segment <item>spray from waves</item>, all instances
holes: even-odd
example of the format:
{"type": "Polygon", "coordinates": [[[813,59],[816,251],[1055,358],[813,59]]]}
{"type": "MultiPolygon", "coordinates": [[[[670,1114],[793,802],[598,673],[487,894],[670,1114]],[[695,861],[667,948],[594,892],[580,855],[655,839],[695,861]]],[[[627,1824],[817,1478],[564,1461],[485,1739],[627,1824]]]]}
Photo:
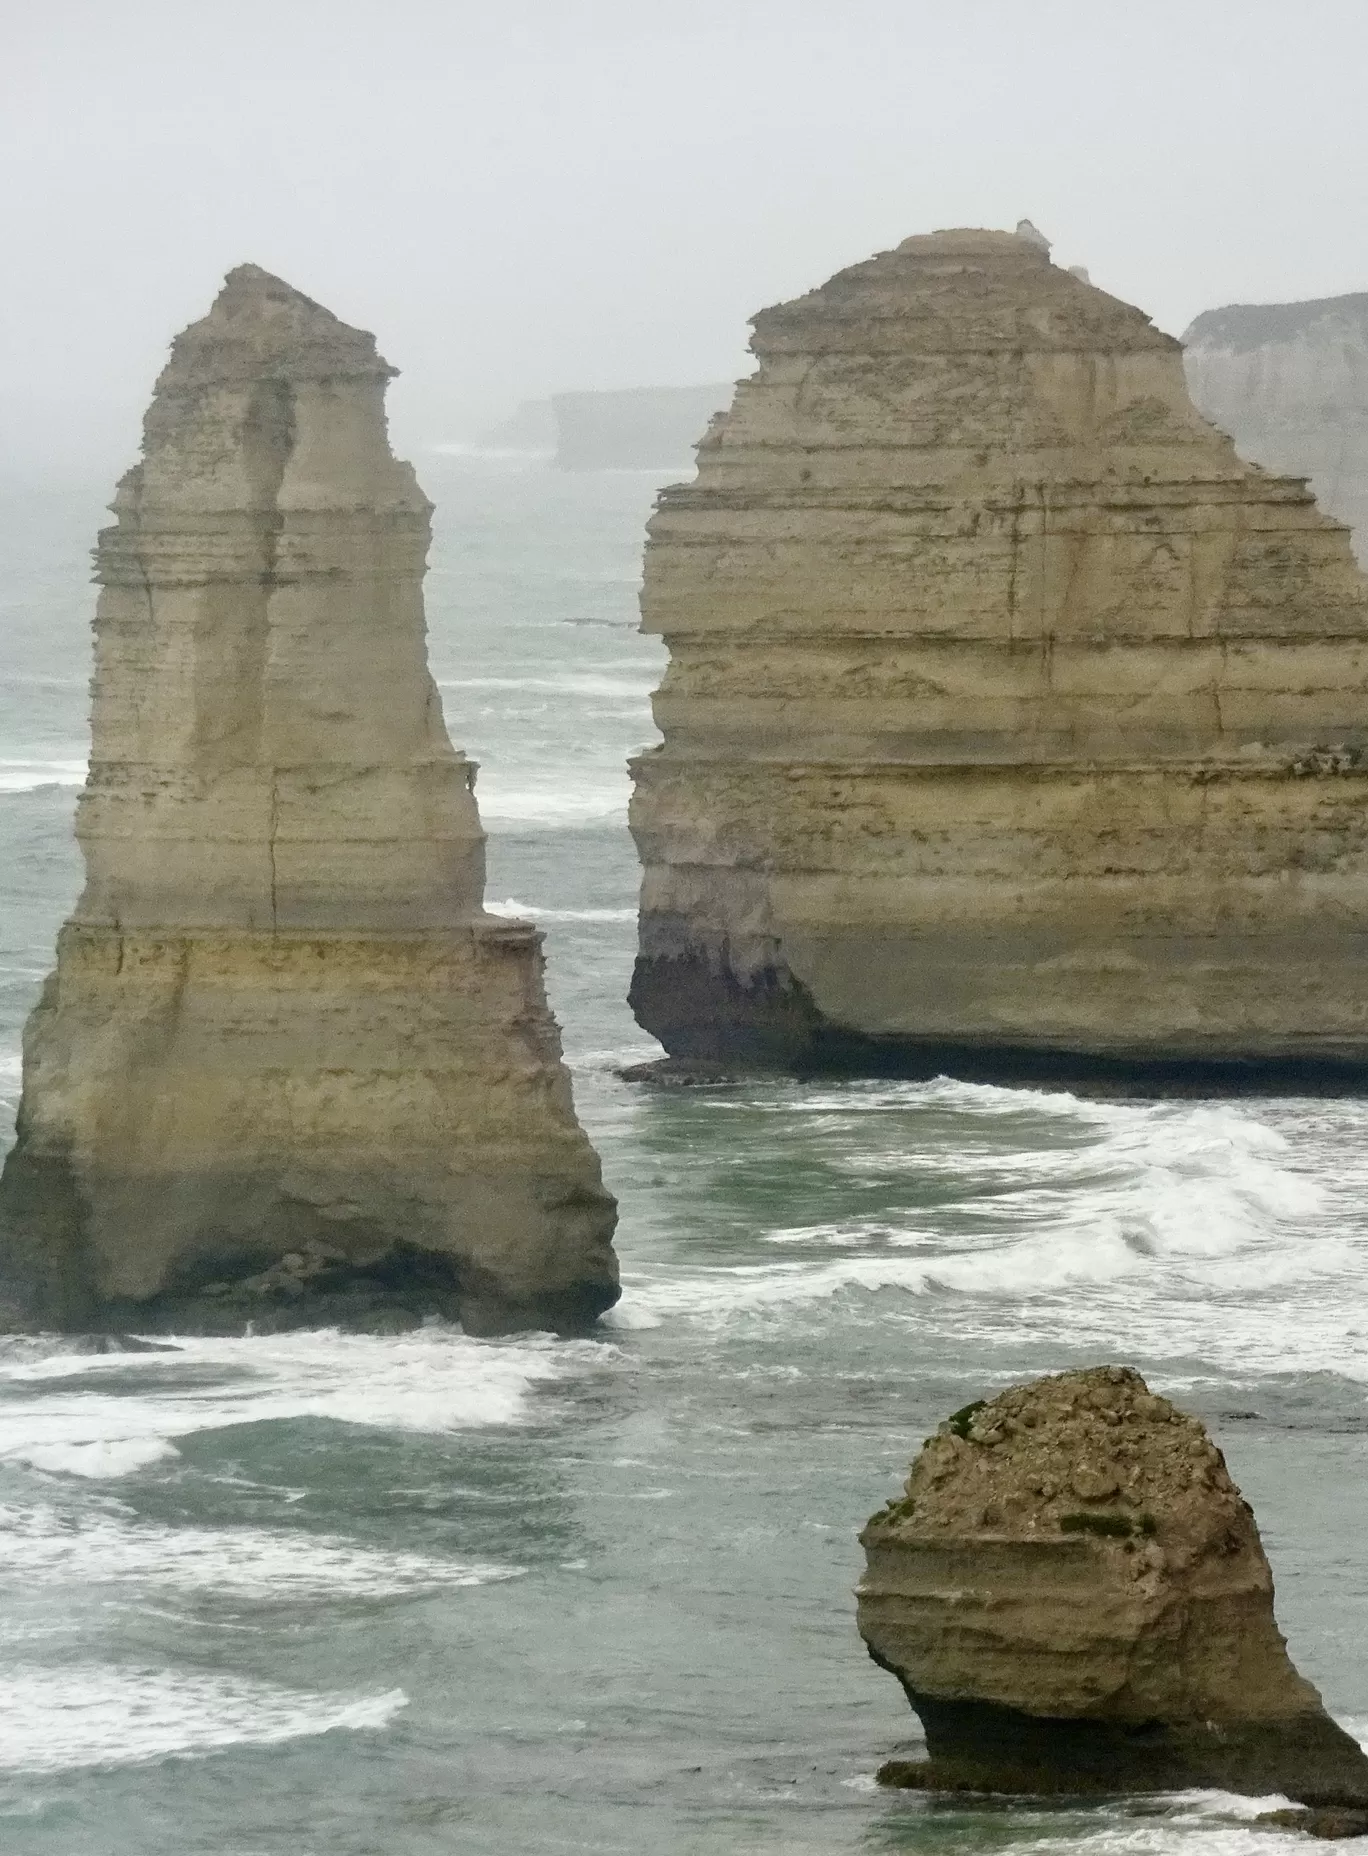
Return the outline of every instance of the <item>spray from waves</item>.
{"type": "Polygon", "coordinates": [[[508,898],[501,901],[486,900],[484,905],[487,912],[504,917],[525,918],[550,921],[596,923],[612,923],[635,922],[638,911],[633,907],[570,909],[547,907],[526,903],[514,898],[508,898]]]}
{"type": "Polygon", "coordinates": [[[27,1596],[42,1585],[72,1585],[87,1593],[100,1588],[130,1586],[193,1594],[215,1593],[263,1604],[334,1603],[340,1599],[371,1599],[481,1585],[521,1576],[521,1567],[370,1548],[331,1536],[251,1526],[216,1528],[164,1525],[132,1519],[117,1506],[69,1509],[41,1501],[30,1506],[0,1506],[0,1578],[27,1596]]]}
{"type": "Polygon", "coordinates": [[[234,1745],[265,1746],[336,1731],[380,1731],[408,1704],[403,1690],[357,1695],[300,1692],[239,1677],[100,1664],[51,1667],[22,1665],[8,1669],[0,1689],[0,1771],[46,1775],[78,1768],[143,1764],[175,1755],[205,1755],[234,1745]]]}
{"type": "Polygon", "coordinates": [[[598,1365],[606,1355],[601,1342],[555,1343],[548,1335],[509,1342],[481,1342],[436,1325],[398,1337],[350,1335],[325,1330],[247,1339],[179,1339],[177,1355],[84,1355],[61,1351],[60,1344],[10,1341],[0,1356],[0,1460],[58,1473],[115,1477],[145,1466],[174,1449],[174,1438],[234,1425],[307,1417],[382,1429],[433,1432],[518,1424],[528,1417],[535,1388],[598,1365]]]}

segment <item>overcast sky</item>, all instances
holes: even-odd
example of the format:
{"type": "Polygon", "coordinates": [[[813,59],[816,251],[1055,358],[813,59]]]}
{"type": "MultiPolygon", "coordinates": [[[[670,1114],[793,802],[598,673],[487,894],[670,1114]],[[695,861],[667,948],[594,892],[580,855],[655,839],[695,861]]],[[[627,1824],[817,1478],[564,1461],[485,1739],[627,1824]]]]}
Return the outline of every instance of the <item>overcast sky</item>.
{"type": "Polygon", "coordinates": [[[376,335],[403,375],[391,395],[396,436],[409,451],[474,432],[526,398],[565,388],[707,381],[746,372],[747,317],[914,231],[1035,220],[1070,262],[1177,333],[1204,307],[1368,290],[1368,145],[1363,100],[1368,4],[1354,0],[631,0],[0,0],[0,320],[6,357],[0,403],[9,462],[132,459],[138,419],[172,332],[206,310],[224,270],[245,259],[261,263],[376,335]]]}

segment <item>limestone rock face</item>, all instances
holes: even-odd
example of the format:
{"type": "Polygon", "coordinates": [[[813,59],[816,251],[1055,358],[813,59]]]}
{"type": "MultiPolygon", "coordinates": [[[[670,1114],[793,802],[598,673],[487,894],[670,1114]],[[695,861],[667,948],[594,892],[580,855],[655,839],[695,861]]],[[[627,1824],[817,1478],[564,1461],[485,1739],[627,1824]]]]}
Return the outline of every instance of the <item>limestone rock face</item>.
{"type": "Polygon", "coordinates": [[[1010,1390],[947,1421],[914,1461],[904,1497],[873,1517],[861,1535],[868,1561],[858,1600],[858,1625],[874,1660],[900,1679],[925,1728],[931,1762],[892,1762],[880,1777],[892,1784],[1005,1791],[1091,1792],[1215,1786],[1256,1795],[1280,1791],[1310,1803],[1368,1802],[1368,1758],[1325,1712],[1317,1691],[1294,1670],[1274,1618],[1272,1581],[1255,1522],[1201,1424],[1150,1392],[1138,1373],[1115,1367],[1065,1373],[1010,1390]]]}
{"type": "Polygon", "coordinates": [[[77,817],[88,880],[27,1033],[18,1139],[0,1181],[0,1279],[21,1317],[59,1326],[215,1326],[459,1314],[471,1329],[583,1325],[617,1297],[612,1204],[576,1115],[542,984],[540,938],[530,925],[487,917],[473,765],[451,746],[427,663],[422,588],[431,512],[409,466],[391,456],[382,404],[390,370],[372,340],[262,270],[234,270],[208,316],[177,338],[145,422],[143,461],[124,477],[98,548],[92,763],[77,817]]]}
{"type": "Polygon", "coordinates": [[[1352,527],[1358,560],[1368,566],[1368,293],[1277,305],[1238,305],[1206,312],[1194,321],[1183,336],[1185,368],[1192,397],[1205,416],[1231,435],[1243,456],[1275,470],[1307,477],[1321,507],[1352,527]]]}
{"type": "Polygon", "coordinates": [[[1343,527],[1320,514],[1303,485],[1245,465],[1188,400],[1179,345],[1133,309],[1051,263],[1041,237],[965,230],[914,238],[755,318],[757,369],[699,447],[697,481],[665,490],[650,525],[642,603],[644,629],[666,637],[671,661],[655,705],[664,744],[636,760],[633,828],[644,866],[634,1010],[676,1059],[993,1077],[1112,1076],[1172,1086],[1363,1076],[1368,1058],[1368,970],[1362,908],[1368,859],[1368,593],[1343,527]]]}

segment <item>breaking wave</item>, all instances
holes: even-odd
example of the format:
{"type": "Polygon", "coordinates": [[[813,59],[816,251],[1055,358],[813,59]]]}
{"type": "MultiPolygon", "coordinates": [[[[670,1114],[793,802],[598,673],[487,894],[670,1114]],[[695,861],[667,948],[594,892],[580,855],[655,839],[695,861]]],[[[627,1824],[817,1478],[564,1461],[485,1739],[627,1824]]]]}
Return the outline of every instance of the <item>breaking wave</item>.
{"type": "Polygon", "coordinates": [[[1362,1173],[1302,1124],[1326,1112],[1311,1105],[1279,1105],[1298,1137],[1273,1124],[1273,1107],[1175,1103],[1105,1103],[941,1081],[933,1084],[845,1085],[761,1095],[720,1092],[698,1112],[725,1118],[784,1116],[801,1163],[852,1179],[852,1192],[882,1182],[879,1210],[771,1226],[760,1238],[777,1255],[699,1268],[676,1258],[647,1276],[629,1272],[623,1301],[606,1322],[626,1331],[678,1320],[714,1325],[746,1316],[794,1316],[835,1303],[880,1309],[914,1321],[944,1322],[947,1296],[964,1304],[955,1322],[1004,1344],[1038,1338],[1193,1353],[1239,1365],[1256,1356],[1266,1370],[1329,1368],[1368,1381],[1368,1353],[1352,1316],[1368,1287],[1368,1234],[1361,1213],[1362,1173]]]}
{"type": "Polygon", "coordinates": [[[19,793],[52,786],[79,787],[85,783],[87,764],[84,759],[28,759],[0,758],[0,793],[19,793]]]}
{"type": "Polygon", "coordinates": [[[241,1339],[176,1339],[174,1354],[88,1356],[53,1342],[11,1340],[0,1344],[0,1461],[88,1479],[122,1477],[175,1455],[175,1439],[229,1426],[310,1417],[381,1429],[433,1432],[518,1424],[527,1417],[535,1390],[602,1358],[603,1347],[591,1342],[560,1344],[536,1335],[513,1342],[480,1342],[436,1323],[411,1335],[369,1336],[320,1331],[241,1339]]]}
{"type": "Polygon", "coordinates": [[[484,906],[487,912],[500,916],[562,922],[607,923],[635,922],[638,913],[635,907],[569,909],[548,907],[523,902],[513,897],[499,901],[486,901],[484,906]]]}
{"type": "Polygon", "coordinates": [[[20,1666],[8,1668],[0,1692],[0,1769],[13,1773],[48,1774],[76,1768],[143,1764],[174,1755],[203,1755],[235,1745],[270,1745],[340,1730],[353,1731],[382,1730],[408,1702],[403,1690],[357,1695],[309,1693],[237,1677],[101,1664],[60,1667],[20,1666]]]}

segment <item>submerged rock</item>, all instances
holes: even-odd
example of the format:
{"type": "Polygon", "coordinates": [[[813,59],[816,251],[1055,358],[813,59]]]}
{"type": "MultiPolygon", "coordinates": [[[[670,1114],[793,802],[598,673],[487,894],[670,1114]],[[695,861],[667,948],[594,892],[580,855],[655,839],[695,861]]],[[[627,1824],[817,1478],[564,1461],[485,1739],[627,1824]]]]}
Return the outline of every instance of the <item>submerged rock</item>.
{"type": "Polygon", "coordinates": [[[633,1008],[675,1059],[1184,1089],[1368,1085],[1368,966],[1361,957],[1360,873],[1368,848],[1368,591],[1342,526],[1321,515],[1302,484],[1245,465],[1187,397],[1180,346],[1140,312],[1050,262],[1044,237],[1025,224],[1019,234],[965,230],[914,238],[755,318],[757,369],[699,446],[697,481],[666,489],[649,527],[642,626],[666,638],[671,662],[654,704],[664,743],[636,760],[632,824],[644,867],[633,1008]]]}
{"type": "Polygon", "coordinates": [[[1359,560],[1368,566],[1368,292],[1283,304],[1229,306],[1200,314],[1183,335],[1185,372],[1192,397],[1204,415],[1232,437],[1244,457],[1274,470],[1307,477],[1321,507],[1351,527],[1359,560]]]}
{"type": "Polygon", "coordinates": [[[1368,1811],[1339,1807],[1277,1809],[1258,1816],[1254,1822],[1281,1828],[1297,1830],[1322,1839],[1339,1840],[1368,1836],[1368,1811]]]}
{"type": "Polygon", "coordinates": [[[92,758],[77,823],[88,879],[27,1032],[18,1139],[0,1179],[0,1278],[15,1321],[65,1327],[238,1329],[331,1321],[372,1325],[446,1313],[479,1332],[523,1326],[580,1327],[617,1299],[613,1204],[578,1122],[543,986],[538,931],[483,912],[484,850],[471,763],[451,746],[427,663],[422,589],[431,510],[412,473],[388,448],[383,400],[391,370],[362,333],[261,269],[234,270],[208,315],[177,338],[146,418],[142,462],[125,476],[99,544],[92,758]]]}
{"type": "Polygon", "coordinates": [[[1150,1392],[1135,1371],[1111,1366],[1044,1378],[958,1412],[928,1441],[913,1465],[904,1496],[873,1517],[860,1536],[869,1562],[858,1596],[858,1625],[874,1660],[900,1680],[926,1731],[929,1762],[891,1762],[879,1776],[892,1785],[1026,1793],[1092,1793],[1216,1787],[1253,1795],[1280,1792],[1310,1805],[1368,1806],[1368,1757],[1326,1713],[1316,1690],[1295,1672],[1274,1618],[1272,1579],[1253,1517],[1201,1423],[1150,1392]]]}

